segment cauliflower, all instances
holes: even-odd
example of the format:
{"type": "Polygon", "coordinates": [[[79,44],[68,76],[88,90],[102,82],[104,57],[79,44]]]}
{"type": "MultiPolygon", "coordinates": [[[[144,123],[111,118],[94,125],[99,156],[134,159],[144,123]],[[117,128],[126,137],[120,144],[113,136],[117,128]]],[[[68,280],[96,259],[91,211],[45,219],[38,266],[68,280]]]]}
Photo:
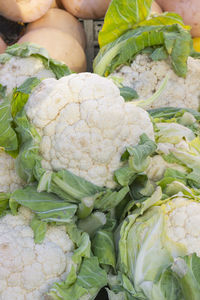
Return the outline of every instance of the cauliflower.
{"type": "Polygon", "coordinates": [[[151,121],[147,112],[131,103],[125,103],[123,98],[120,95],[120,91],[111,80],[89,73],[82,73],[80,74],[74,74],[64,77],[59,80],[51,79],[45,79],[34,91],[31,95],[25,107],[26,114],[41,136],[42,140],[40,146],[40,151],[43,158],[42,164],[45,169],[52,170],[59,170],[64,168],[81,177],[97,185],[102,186],[113,187],[115,184],[113,180],[113,172],[121,166],[120,158],[127,145],[134,145],[138,143],[140,135],[145,133],[152,139],[154,139],[153,127],[151,121]]]}
{"type": "Polygon", "coordinates": [[[4,151],[2,150],[0,150],[0,192],[5,192],[5,193],[9,192],[13,192],[16,189],[22,187],[24,183],[23,182],[17,174],[15,170],[15,159],[13,158],[4,151]]]}
{"type": "Polygon", "coordinates": [[[55,226],[49,225],[44,241],[40,244],[34,244],[33,232],[29,225],[32,218],[32,213],[26,208],[20,206],[19,215],[15,216],[8,214],[0,219],[0,299],[3,300],[37,300],[44,299],[44,296],[53,283],[65,279],[73,263],[71,257],[74,246],[66,232],[64,226],[55,226]]]}
{"type": "Polygon", "coordinates": [[[158,99],[150,105],[146,106],[147,109],[152,108],[163,107],[168,106],[181,107],[185,107],[192,108],[198,110],[200,105],[200,87],[198,79],[200,75],[200,60],[189,57],[187,62],[188,70],[186,78],[182,78],[177,76],[172,69],[169,61],[153,61],[148,55],[144,54],[138,54],[135,59],[130,66],[123,66],[117,69],[112,75],[118,77],[123,78],[123,84],[132,88],[136,90],[142,100],[151,96],[159,87],[161,81],[165,78],[166,74],[169,74],[169,79],[166,88],[158,99]]]}
{"type": "Polygon", "coordinates": [[[166,212],[168,216],[167,219],[167,233],[170,239],[181,244],[185,246],[186,250],[186,254],[190,254],[195,253],[200,257],[200,244],[199,240],[200,232],[200,217],[199,219],[200,211],[200,204],[193,201],[189,201],[185,198],[177,197],[166,207],[166,212]]]}
{"type": "Polygon", "coordinates": [[[24,58],[15,56],[8,61],[4,64],[0,64],[0,84],[7,87],[7,94],[11,93],[13,89],[14,88],[20,86],[27,78],[32,77],[36,77],[41,79],[46,78],[51,78],[49,77],[55,78],[55,77],[54,73],[50,70],[46,69],[43,63],[39,58],[31,57],[24,58]]]}
{"type": "MultiPolygon", "coordinates": [[[[140,295],[141,299],[153,300],[160,299],[178,299],[176,295],[180,295],[179,299],[199,299],[199,289],[198,274],[200,258],[200,244],[199,240],[200,234],[200,208],[199,197],[188,188],[182,184],[178,184],[179,190],[183,188],[187,189],[186,194],[180,192],[168,198],[160,199],[163,197],[161,189],[158,187],[148,200],[144,201],[140,207],[137,205],[130,209],[128,216],[122,223],[116,233],[116,242],[118,246],[118,271],[123,273],[120,278],[126,277],[126,281],[130,284],[128,291],[135,291],[135,295],[140,295]],[[181,259],[180,269],[181,271],[185,265],[184,272],[179,281],[175,263],[181,259]],[[191,287],[192,292],[192,296],[184,297],[187,293],[188,287],[191,287]],[[195,289],[196,282],[198,282],[198,288],[195,289]],[[174,288],[170,285],[171,282],[174,288]]],[[[127,288],[122,284],[125,282],[117,281],[121,288],[114,286],[115,290],[127,292],[127,288]]],[[[171,185],[175,187],[178,183],[174,181],[171,185]]],[[[127,298],[124,295],[123,299],[127,298]]]]}

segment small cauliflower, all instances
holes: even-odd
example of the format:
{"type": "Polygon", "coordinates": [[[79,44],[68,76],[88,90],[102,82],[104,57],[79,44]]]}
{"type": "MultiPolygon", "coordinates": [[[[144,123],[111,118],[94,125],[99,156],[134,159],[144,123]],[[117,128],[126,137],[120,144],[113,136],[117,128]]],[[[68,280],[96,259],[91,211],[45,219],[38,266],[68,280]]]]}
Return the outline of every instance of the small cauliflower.
{"type": "Polygon", "coordinates": [[[51,58],[46,50],[35,44],[29,43],[23,43],[21,44],[15,44],[7,48],[4,54],[0,55],[0,85],[6,87],[6,95],[10,94],[14,88],[18,87],[24,83],[27,79],[31,77],[35,77],[39,79],[50,78],[59,78],[71,74],[71,72],[66,64],[62,62],[57,61],[51,58]]]}
{"type": "Polygon", "coordinates": [[[43,63],[39,58],[31,57],[24,57],[26,58],[14,56],[4,64],[0,64],[0,84],[7,87],[7,94],[11,93],[13,89],[14,88],[19,86],[28,78],[32,77],[36,77],[40,79],[47,78],[55,78],[55,77],[54,73],[50,70],[46,69],[43,63]]]}
{"type": "Polygon", "coordinates": [[[66,277],[70,270],[73,263],[71,258],[74,247],[73,243],[65,231],[65,226],[55,226],[49,225],[44,241],[40,244],[35,244],[32,230],[29,225],[32,218],[32,212],[23,207],[20,207],[18,215],[15,216],[8,214],[0,219],[0,299],[5,300],[37,300],[44,299],[45,295],[49,290],[52,284],[66,278],[66,277]]]}
{"type": "Polygon", "coordinates": [[[195,253],[200,257],[200,243],[199,239],[200,233],[200,217],[199,219],[200,211],[200,203],[192,201],[188,201],[188,199],[177,197],[170,203],[166,207],[166,213],[168,214],[167,221],[167,233],[169,238],[175,242],[179,243],[185,246],[186,250],[186,254],[190,254],[195,253]]]}
{"type": "Polygon", "coordinates": [[[120,95],[120,91],[111,80],[102,77],[95,74],[87,73],[74,74],[64,77],[59,80],[51,79],[45,79],[34,91],[31,95],[25,107],[26,114],[30,121],[35,127],[42,138],[40,146],[40,152],[43,158],[42,164],[45,169],[50,170],[54,170],[67,169],[73,173],[97,185],[111,187],[115,185],[113,178],[114,171],[120,167],[121,163],[120,159],[122,154],[128,145],[134,145],[138,143],[141,134],[146,133],[152,139],[154,139],[154,133],[152,124],[149,116],[147,112],[141,108],[137,107],[132,103],[125,103],[123,98],[120,95]]]}
{"type": "Polygon", "coordinates": [[[0,150],[0,193],[2,192],[6,193],[8,192],[12,192],[16,189],[22,187],[24,183],[23,182],[17,174],[15,170],[15,159],[13,158],[3,150],[0,150]]]}
{"type": "Polygon", "coordinates": [[[147,98],[154,94],[167,74],[169,75],[169,79],[166,87],[159,98],[150,105],[146,106],[147,109],[152,108],[172,106],[175,107],[183,107],[192,108],[198,110],[200,105],[200,87],[199,83],[197,79],[200,75],[200,60],[189,57],[187,63],[188,70],[187,74],[185,78],[180,77],[176,75],[172,68],[169,60],[154,61],[146,54],[138,54],[130,66],[122,66],[117,69],[112,75],[123,79],[123,84],[132,88],[136,90],[140,98],[143,99],[147,98]]]}
{"type": "MultiPolygon", "coordinates": [[[[180,192],[168,198],[161,200],[163,196],[160,188],[158,187],[148,200],[144,201],[140,208],[133,209],[129,212],[128,216],[122,223],[120,227],[120,235],[117,231],[116,242],[118,244],[119,254],[118,262],[119,262],[118,271],[124,273],[127,282],[129,282],[129,291],[132,290],[142,298],[149,300],[164,299],[199,299],[199,289],[198,274],[200,258],[200,220],[199,216],[200,212],[199,196],[196,197],[191,190],[178,183],[179,189],[183,188],[187,189],[186,195],[180,192]],[[180,259],[182,263],[178,266],[175,265],[180,259]],[[188,287],[191,287],[188,294],[188,287]],[[185,272],[177,272],[181,270],[185,272]],[[182,274],[178,280],[180,274],[182,274]]],[[[174,181],[171,185],[176,186],[178,182],[174,181]]],[[[123,291],[124,286],[117,290],[123,291]]],[[[124,293],[127,293],[126,286],[124,293]]]]}

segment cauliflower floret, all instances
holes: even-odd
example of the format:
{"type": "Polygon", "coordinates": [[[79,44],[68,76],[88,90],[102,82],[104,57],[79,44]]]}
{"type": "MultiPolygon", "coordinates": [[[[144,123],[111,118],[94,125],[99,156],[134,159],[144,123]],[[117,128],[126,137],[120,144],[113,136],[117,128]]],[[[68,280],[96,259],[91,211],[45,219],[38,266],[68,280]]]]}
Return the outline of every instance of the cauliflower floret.
{"type": "Polygon", "coordinates": [[[17,174],[15,170],[15,159],[13,158],[2,150],[0,150],[0,192],[12,192],[16,189],[22,187],[24,183],[23,182],[17,174]]]}
{"type": "Polygon", "coordinates": [[[83,177],[93,183],[101,186],[114,187],[113,172],[121,166],[120,158],[127,145],[134,145],[138,143],[140,135],[145,133],[152,139],[154,139],[153,127],[151,121],[147,112],[131,103],[125,103],[123,98],[120,95],[120,91],[111,80],[89,73],[82,73],[80,74],[74,74],[64,77],[59,80],[51,79],[44,80],[35,90],[30,97],[25,108],[28,117],[40,134],[42,138],[40,150],[43,159],[42,163],[44,168],[52,170],[59,170],[65,168],[77,175],[83,177]]]}
{"type": "Polygon", "coordinates": [[[74,250],[74,245],[65,231],[65,227],[61,226],[57,227],[49,225],[45,239],[41,244],[34,244],[33,232],[28,223],[30,222],[32,215],[28,209],[22,208],[17,216],[15,216],[8,214],[0,219],[0,299],[6,300],[15,299],[31,299],[38,300],[42,299],[53,283],[66,278],[67,274],[70,270],[71,266],[73,263],[70,254],[74,250]]]}
{"type": "Polygon", "coordinates": [[[153,61],[148,55],[144,54],[138,54],[135,59],[130,66],[123,66],[117,69],[112,75],[118,77],[123,78],[123,84],[127,86],[131,87],[135,89],[139,95],[141,99],[145,99],[151,96],[159,87],[166,74],[169,74],[169,79],[167,85],[165,89],[158,99],[151,104],[145,108],[153,108],[169,106],[180,107],[186,107],[196,109],[198,110],[200,105],[200,87],[199,83],[197,79],[200,75],[200,61],[191,57],[188,58],[188,70],[186,78],[182,78],[177,76],[172,69],[171,65],[169,61],[153,61]]]}
{"type": "Polygon", "coordinates": [[[187,251],[187,255],[195,252],[200,257],[200,242],[199,238],[200,234],[200,217],[199,219],[200,211],[200,204],[196,202],[192,201],[187,201],[189,200],[182,198],[182,202],[180,197],[174,199],[168,211],[167,225],[168,235],[173,241],[178,242],[182,244],[186,247],[187,251]]]}
{"type": "Polygon", "coordinates": [[[55,77],[54,73],[50,70],[46,69],[45,68],[41,60],[34,57],[23,58],[19,57],[12,57],[11,59],[4,64],[0,64],[0,84],[7,87],[7,94],[11,93],[13,88],[20,86],[27,78],[31,77],[35,77],[43,79],[44,78],[55,78],[55,77]]]}

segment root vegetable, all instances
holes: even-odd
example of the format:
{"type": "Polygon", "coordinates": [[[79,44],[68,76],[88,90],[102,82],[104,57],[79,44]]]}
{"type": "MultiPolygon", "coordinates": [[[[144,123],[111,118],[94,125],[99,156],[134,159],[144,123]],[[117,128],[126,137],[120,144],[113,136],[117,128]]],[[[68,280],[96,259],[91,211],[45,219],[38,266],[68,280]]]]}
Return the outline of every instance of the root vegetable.
{"type": "Polygon", "coordinates": [[[57,29],[51,28],[39,28],[41,29],[31,31],[25,34],[18,42],[19,43],[29,42],[32,43],[37,44],[46,49],[51,57],[59,61],[61,61],[68,65],[71,70],[75,72],[82,72],[86,70],[86,57],[84,52],[82,48],[78,42],[72,36],[57,29]]]}
{"type": "Polygon", "coordinates": [[[5,52],[7,46],[2,38],[0,36],[0,54],[5,52]]]}
{"type": "Polygon", "coordinates": [[[41,28],[48,28],[52,27],[53,28],[58,29],[73,36],[80,44],[84,49],[86,45],[86,37],[82,24],[73,16],[67,12],[63,10],[56,8],[52,8],[48,10],[48,11],[44,16],[34,22],[28,24],[26,32],[27,32],[41,28]]]}
{"type": "Polygon", "coordinates": [[[192,27],[191,32],[192,36],[196,37],[200,36],[200,1],[198,0],[157,0],[158,3],[164,11],[175,12],[179,14],[183,19],[184,23],[191,26],[192,27]]]}
{"type": "Polygon", "coordinates": [[[31,22],[43,16],[50,7],[53,1],[54,0],[33,0],[29,1],[19,0],[0,0],[0,15],[1,15],[9,19],[14,21],[27,22],[31,22]]]}
{"type": "Polygon", "coordinates": [[[65,0],[61,0],[63,5],[67,11],[74,15],[74,16],[85,19],[95,19],[104,17],[105,14],[111,1],[111,0],[65,0]]]}
{"type": "Polygon", "coordinates": [[[51,3],[51,8],[57,8],[58,6],[56,0],[53,0],[52,5],[51,3]]]}
{"type": "Polygon", "coordinates": [[[160,6],[154,1],[152,4],[151,10],[152,14],[161,14],[162,12],[162,10],[160,6]]]}

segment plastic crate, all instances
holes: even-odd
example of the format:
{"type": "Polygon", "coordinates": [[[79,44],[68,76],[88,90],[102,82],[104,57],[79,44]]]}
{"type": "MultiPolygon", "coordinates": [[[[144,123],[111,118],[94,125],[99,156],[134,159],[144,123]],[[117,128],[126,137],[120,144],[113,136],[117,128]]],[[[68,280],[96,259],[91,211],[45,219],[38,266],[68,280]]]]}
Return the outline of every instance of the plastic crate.
{"type": "Polygon", "coordinates": [[[86,32],[87,44],[86,52],[87,60],[87,70],[91,72],[92,70],[93,60],[97,54],[99,50],[98,41],[98,35],[103,25],[103,19],[99,19],[97,20],[82,20],[85,32],[86,32]]]}

